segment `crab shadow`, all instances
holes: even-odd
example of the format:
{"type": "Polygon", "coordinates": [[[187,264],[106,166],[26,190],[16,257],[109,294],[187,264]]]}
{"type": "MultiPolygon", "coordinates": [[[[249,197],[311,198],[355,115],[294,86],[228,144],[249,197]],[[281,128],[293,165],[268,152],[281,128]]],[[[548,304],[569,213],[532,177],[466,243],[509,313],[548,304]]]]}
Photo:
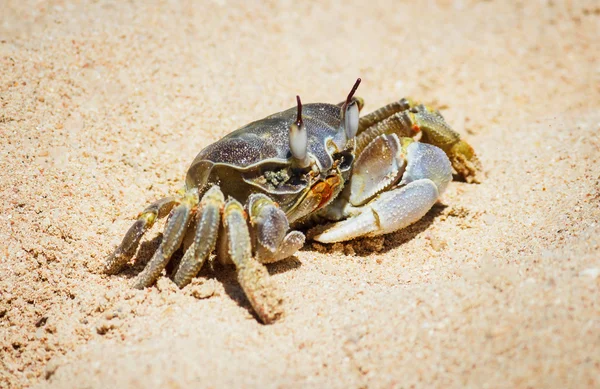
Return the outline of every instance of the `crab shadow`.
{"type": "MultiPolygon", "coordinates": [[[[234,265],[224,265],[214,259],[210,264],[205,264],[196,277],[206,279],[213,279],[222,285],[225,294],[239,306],[247,311],[260,323],[260,318],[258,317],[240,284],[237,279],[237,274],[234,265]]],[[[302,263],[294,256],[274,263],[265,265],[270,275],[280,274],[300,267],[302,263]]]]}
{"type": "MultiPolygon", "coordinates": [[[[123,268],[118,275],[124,278],[131,279],[135,278],[144,269],[151,259],[154,253],[158,248],[163,238],[163,234],[159,233],[158,235],[147,241],[142,241],[134,257],[134,263],[123,268]]],[[[174,256],[178,254],[175,252],[174,256]]]]}
{"type": "MultiPolygon", "coordinates": [[[[434,221],[444,213],[446,205],[438,203],[420,220],[408,227],[399,231],[380,237],[383,241],[383,245],[374,245],[367,243],[373,240],[373,238],[365,238],[343,243],[346,245],[353,248],[355,255],[364,256],[368,256],[375,253],[385,253],[410,241],[429,228],[434,221]]],[[[231,266],[223,265],[215,261],[212,271],[208,266],[203,267],[198,277],[213,278],[222,284],[226,294],[240,306],[245,309],[258,320],[259,320],[244,292],[237,280],[235,269],[231,266]]],[[[301,267],[302,263],[297,257],[293,256],[284,260],[271,264],[266,265],[270,275],[280,274],[301,267]]],[[[323,251],[322,247],[325,246],[325,251],[333,250],[335,245],[324,245],[318,244],[320,249],[314,248],[315,244],[309,242],[300,250],[306,252],[323,251]]]]}
{"type": "MultiPolygon", "coordinates": [[[[237,305],[246,310],[258,321],[260,320],[253,308],[244,291],[238,281],[235,269],[232,265],[223,265],[215,260],[211,270],[209,266],[204,267],[197,276],[206,279],[213,279],[220,283],[223,287],[225,294],[234,301],[237,305]]],[[[296,257],[292,257],[279,261],[275,263],[266,265],[268,271],[271,276],[289,271],[300,267],[301,263],[296,257]]]]}
{"type": "Polygon", "coordinates": [[[398,231],[378,237],[370,237],[360,238],[344,242],[332,244],[324,244],[315,242],[305,245],[301,251],[327,253],[336,253],[351,254],[359,256],[369,256],[373,254],[383,254],[392,250],[412,240],[431,226],[436,218],[440,217],[448,206],[437,202],[426,215],[412,225],[398,231]]]}

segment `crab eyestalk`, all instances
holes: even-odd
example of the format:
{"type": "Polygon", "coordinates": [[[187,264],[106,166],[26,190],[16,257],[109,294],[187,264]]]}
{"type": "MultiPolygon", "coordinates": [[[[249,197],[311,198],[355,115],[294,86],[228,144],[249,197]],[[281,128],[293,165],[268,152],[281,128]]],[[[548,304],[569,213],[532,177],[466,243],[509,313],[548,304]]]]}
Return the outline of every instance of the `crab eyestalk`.
{"type": "Polygon", "coordinates": [[[299,96],[296,96],[297,102],[297,120],[289,126],[289,145],[294,164],[301,168],[307,168],[310,164],[310,159],[307,153],[308,139],[307,132],[302,119],[302,104],[299,96]]]}
{"type": "Polygon", "coordinates": [[[357,133],[359,125],[359,112],[362,107],[362,100],[359,98],[355,98],[354,94],[361,82],[361,78],[358,78],[354,85],[341,109],[342,111],[342,121],[347,139],[350,140],[354,139],[357,133]]]}

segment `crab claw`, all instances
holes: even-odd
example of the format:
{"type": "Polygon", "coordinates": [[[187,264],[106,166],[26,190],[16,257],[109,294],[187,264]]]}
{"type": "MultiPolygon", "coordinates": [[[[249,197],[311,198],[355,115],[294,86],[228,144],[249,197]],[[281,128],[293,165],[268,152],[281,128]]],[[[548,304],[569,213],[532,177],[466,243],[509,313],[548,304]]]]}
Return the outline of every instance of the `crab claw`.
{"type": "MultiPolygon", "coordinates": [[[[396,186],[377,195],[363,206],[354,207],[350,205],[346,212],[352,216],[345,220],[335,223],[312,239],[324,243],[332,243],[344,241],[363,236],[375,236],[390,233],[406,227],[422,218],[435,203],[446,188],[452,177],[452,172],[450,162],[444,152],[436,146],[416,142],[412,142],[406,149],[406,167],[401,180],[396,186]]],[[[398,162],[399,167],[403,166],[398,162]]]]}

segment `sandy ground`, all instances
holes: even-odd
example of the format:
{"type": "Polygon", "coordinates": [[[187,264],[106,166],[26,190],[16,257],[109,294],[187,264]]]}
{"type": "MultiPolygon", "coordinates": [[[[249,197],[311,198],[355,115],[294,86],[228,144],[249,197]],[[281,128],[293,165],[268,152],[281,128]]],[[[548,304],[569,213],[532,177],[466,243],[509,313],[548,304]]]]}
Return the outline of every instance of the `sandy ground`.
{"type": "MultiPolygon", "coordinates": [[[[262,3],[223,1],[89,2],[4,0],[0,10],[0,387],[157,388],[246,386],[251,387],[598,387],[600,383],[600,10],[597,1],[484,1],[371,2],[343,0],[323,5],[294,1],[262,3]],[[164,276],[156,286],[140,292],[127,287],[140,265],[117,276],[104,276],[98,269],[136,215],[149,202],[179,189],[190,161],[199,150],[239,126],[293,105],[295,93],[306,101],[340,102],[358,75],[364,79],[359,91],[369,111],[407,95],[441,106],[448,121],[476,147],[488,176],[482,185],[453,182],[441,202],[424,219],[408,229],[382,238],[324,247],[310,244],[293,258],[268,268],[285,297],[286,317],[269,327],[257,323],[231,269],[204,271],[192,286],[180,291],[164,276]]],[[[147,257],[161,228],[153,228],[140,256],[147,257]]]]}

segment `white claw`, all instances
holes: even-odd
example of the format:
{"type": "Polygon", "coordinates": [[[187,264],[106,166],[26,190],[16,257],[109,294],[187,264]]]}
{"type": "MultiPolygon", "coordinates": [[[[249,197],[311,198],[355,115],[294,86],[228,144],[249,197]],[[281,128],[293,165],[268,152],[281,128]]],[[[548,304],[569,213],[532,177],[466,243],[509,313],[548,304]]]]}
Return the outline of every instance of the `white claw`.
{"type": "Polygon", "coordinates": [[[377,216],[372,209],[365,207],[360,214],[340,222],[334,224],[324,232],[313,237],[314,240],[323,243],[335,243],[353,239],[359,237],[370,236],[372,232],[376,231],[378,228],[377,216]]]}
{"type": "Polygon", "coordinates": [[[407,148],[407,158],[408,163],[405,172],[399,185],[406,185],[411,182],[425,178],[429,179],[434,182],[440,195],[444,192],[452,178],[452,168],[449,160],[445,153],[438,147],[428,144],[417,142],[413,142],[407,148]]]}
{"type": "Polygon", "coordinates": [[[313,239],[323,243],[332,243],[344,241],[359,237],[375,236],[390,233],[406,227],[422,218],[438,199],[439,193],[434,182],[428,179],[423,179],[412,182],[404,187],[380,194],[377,198],[365,206],[360,208],[362,213],[335,224],[330,228],[313,239]]]}
{"type": "Polygon", "coordinates": [[[352,177],[350,184],[350,194],[349,199],[351,204],[355,206],[359,206],[364,204],[381,192],[390,187],[399,180],[403,173],[406,165],[405,156],[402,151],[401,143],[396,134],[382,134],[369,143],[354,162],[352,177]]]}
{"type": "Polygon", "coordinates": [[[334,224],[324,232],[314,238],[317,242],[332,243],[344,241],[359,237],[380,235],[390,233],[406,227],[422,218],[435,203],[453,177],[450,163],[444,152],[435,146],[414,142],[407,147],[407,165],[398,187],[380,194],[365,205],[360,207],[354,207],[346,212],[350,217],[343,221],[334,224]]]}

